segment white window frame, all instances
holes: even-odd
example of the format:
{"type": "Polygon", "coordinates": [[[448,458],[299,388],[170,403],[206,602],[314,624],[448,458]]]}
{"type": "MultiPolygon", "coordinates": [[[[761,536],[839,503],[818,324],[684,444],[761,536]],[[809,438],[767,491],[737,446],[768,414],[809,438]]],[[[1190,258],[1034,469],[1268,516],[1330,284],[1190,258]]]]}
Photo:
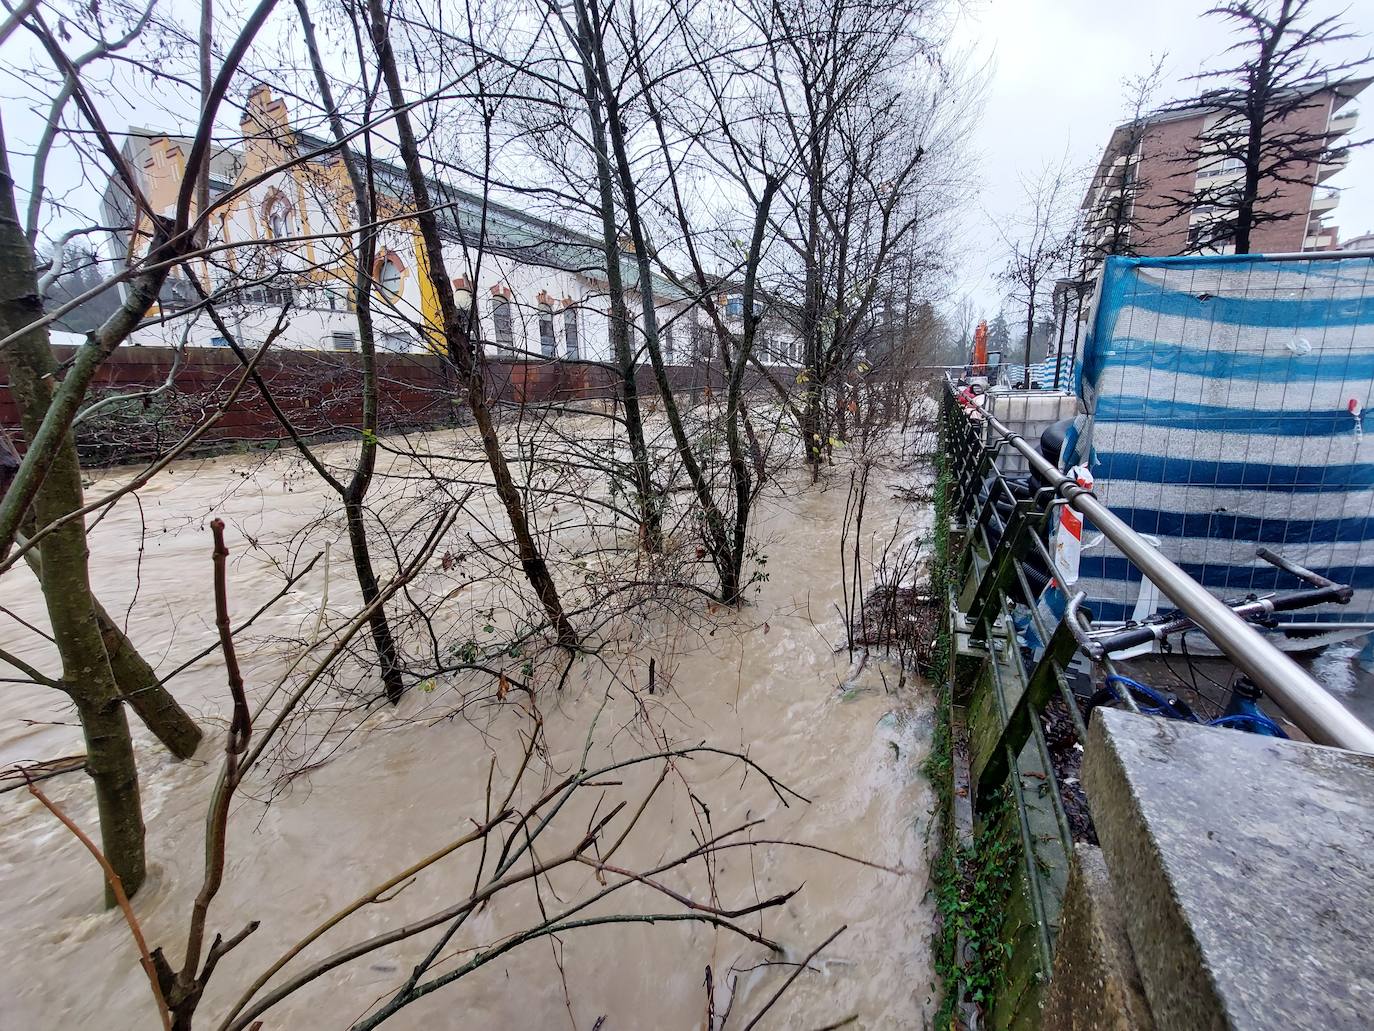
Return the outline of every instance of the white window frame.
{"type": "Polygon", "coordinates": [[[557,357],[557,339],[552,306],[548,303],[542,301],[538,307],[537,316],[541,356],[552,359],[557,357]]]}
{"type": "Polygon", "coordinates": [[[400,296],[404,280],[404,272],[398,261],[387,255],[381,261],[378,269],[377,284],[387,297],[396,298],[400,296]]]}
{"type": "Polygon", "coordinates": [[[581,340],[580,309],[575,306],[568,306],[563,311],[565,350],[566,357],[571,360],[579,360],[581,356],[581,340]]]}

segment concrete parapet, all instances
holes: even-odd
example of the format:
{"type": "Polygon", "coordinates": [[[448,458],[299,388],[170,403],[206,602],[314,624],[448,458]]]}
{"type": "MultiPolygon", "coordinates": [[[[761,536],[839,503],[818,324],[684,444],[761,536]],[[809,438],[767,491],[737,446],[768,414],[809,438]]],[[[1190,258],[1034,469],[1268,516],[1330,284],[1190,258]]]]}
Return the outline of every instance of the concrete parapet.
{"type": "Polygon", "coordinates": [[[1042,1007],[1041,1028],[1054,1031],[1153,1031],[1154,1026],[1119,907],[1101,850],[1081,843],[1074,849],[1074,860],[1063,907],[1052,977],[1042,1007]]]}
{"type": "Polygon", "coordinates": [[[1106,864],[1154,1021],[1159,1028],[1352,1031],[1374,1026],[1374,792],[1374,756],[1099,708],[1093,716],[1082,774],[1106,864]]]}

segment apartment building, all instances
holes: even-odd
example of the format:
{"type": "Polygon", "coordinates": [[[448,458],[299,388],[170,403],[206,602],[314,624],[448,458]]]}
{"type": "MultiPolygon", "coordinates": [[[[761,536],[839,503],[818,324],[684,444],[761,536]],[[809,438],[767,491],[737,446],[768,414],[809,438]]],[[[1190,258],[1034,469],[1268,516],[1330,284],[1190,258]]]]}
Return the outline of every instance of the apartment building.
{"type": "MultiPolygon", "coordinates": [[[[1239,159],[1209,156],[1233,130],[1222,111],[1202,106],[1155,114],[1117,127],[1104,150],[1083,203],[1090,276],[1106,254],[1127,252],[1147,256],[1230,252],[1233,247],[1217,237],[1221,211],[1204,204],[1190,210],[1176,201],[1182,194],[1204,199],[1215,197],[1243,176],[1239,159]]],[[[1262,210],[1279,217],[1254,226],[1251,251],[1277,253],[1336,249],[1339,233],[1331,217],[1341,197],[1325,184],[1347,164],[1348,152],[1340,147],[1358,122],[1353,102],[1371,79],[1344,80],[1311,92],[1309,98],[1273,129],[1278,132],[1326,133],[1330,141],[1329,162],[1285,169],[1284,181],[1271,184],[1275,194],[1262,210]]]]}

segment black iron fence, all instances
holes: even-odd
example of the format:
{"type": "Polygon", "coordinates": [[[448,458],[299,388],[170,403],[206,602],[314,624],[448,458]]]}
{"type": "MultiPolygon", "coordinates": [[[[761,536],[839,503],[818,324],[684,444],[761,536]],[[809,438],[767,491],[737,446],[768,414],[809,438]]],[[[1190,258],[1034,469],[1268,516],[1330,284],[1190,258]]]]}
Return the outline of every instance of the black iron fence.
{"type": "MultiPolygon", "coordinates": [[[[968,790],[975,822],[998,820],[1019,837],[1023,862],[1005,939],[1011,976],[998,1004],[1013,1013],[1038,999],[1038,987],[1048,980],[1075,840],[1084,840],[1077,819],[1086,819],[1086,803],[1071,776],[1064,776],[1064,742],[1087,743],[1087,699],[1106,685],[1111,702],[1136,711],[1159,712],[1154,695],[1111,686],[1137,683],[1118,669],[1112,653],[1184,628],[1202,634],[1307,737],[1316,742],[1374,754],[1374,734],[1253,626],[1286,606],[1348,599],[1350,590],[1272,555],[1261,555],[1295,578],[1296,591],[1247,598],[1233,608],[1193,579],[985,407],[984,399],[946,379],[941,390],[941,450],[945,464],[952,539],[957,542],[949,577],[952,650],[951,676],[957,730],[967,754],[968,790]],[[1067,512],[1110,540],[1177,608],[1148,626],[1100,630],[1058,568],[1050,530],[1067,512]]],[[[992,1021],[997,1025],[1014,1022],[1005,1011],[992,1021]]],[[[1245,717],[1258,727],[1265,716],[1245,717]]]]}

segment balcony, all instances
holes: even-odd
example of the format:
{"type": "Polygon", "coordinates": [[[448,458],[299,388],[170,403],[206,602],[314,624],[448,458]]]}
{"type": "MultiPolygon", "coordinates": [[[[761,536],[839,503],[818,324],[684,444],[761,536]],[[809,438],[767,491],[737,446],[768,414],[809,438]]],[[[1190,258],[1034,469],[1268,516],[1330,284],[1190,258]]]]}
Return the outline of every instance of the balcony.
{"type": "Polygon", "coordinates": [[[1349,161],[1349,149],[1341,149],[1332,152],[1326,160],[1319,166],[1316,178],[1318,183],[1324,182],[1331,177],[1346,167],[1349,161]]]}
{"type": "Polygon", "coordinates": [[[1332,114],[1328,122],[1328,132],[1333,136],[1343,135],[1352,131],[1358,120],[1358,110],[1354,108],[1346,108],[1332,114]]]}
{"type": "Polygon", "coordinates": [[[1314,190],[1310,210],[1311,214],[1316,215],[1331,211],[1339,204],[1340,198],[1339,190],[1328,188],[1314,190]]]}
{"type": "Polygon", "coordinates": [[[1322,251],[1336,249],[1338,241],[1338,229],[1334,227],[1309,228],[1308,235],[1304,238],[1303,251],[1322,251]]]}

